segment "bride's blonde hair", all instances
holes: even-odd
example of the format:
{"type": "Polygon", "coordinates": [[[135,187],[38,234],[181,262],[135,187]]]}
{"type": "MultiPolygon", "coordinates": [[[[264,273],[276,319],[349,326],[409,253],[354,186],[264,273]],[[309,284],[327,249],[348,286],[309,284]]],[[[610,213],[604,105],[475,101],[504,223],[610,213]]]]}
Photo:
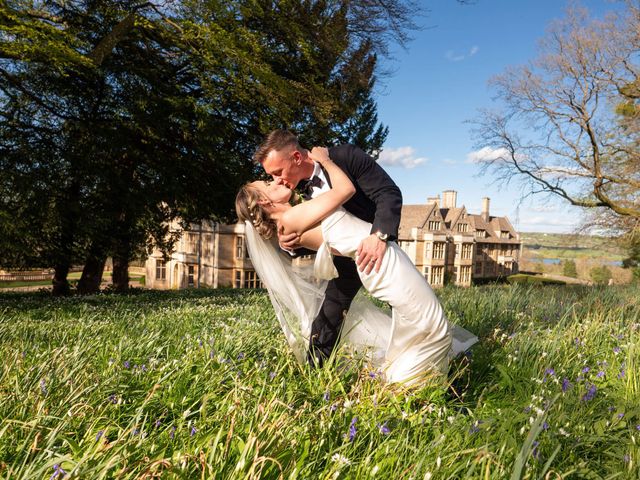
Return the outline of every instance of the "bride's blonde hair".
{"type": "Polygon", "coordinates": [[[249,184],[244,184],[237,194],[235,204],[237,215],[240,221],[250,221],[260,236],[265,239],[269,239],[276,235],[277,229],[276,222],[272,219],[264,208],[258,202],[262,200],[267,200],[265,196],[257,189],[249,184]]]}

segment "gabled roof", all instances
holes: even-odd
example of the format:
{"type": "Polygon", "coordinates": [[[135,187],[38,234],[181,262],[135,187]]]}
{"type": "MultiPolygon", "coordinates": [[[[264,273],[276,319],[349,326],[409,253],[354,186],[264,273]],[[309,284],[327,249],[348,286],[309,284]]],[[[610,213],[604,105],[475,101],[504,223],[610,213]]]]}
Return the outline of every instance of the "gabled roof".
{"type": "Polygon", "coordinates": [[[399,239],[410,238],[411,230],[416,227],[419,228],[423,228],[434,209],[437,204],[430,203],[432,204],[414,205],[403,205],[401,213],[401,219],[399,229],[399,239]]]}

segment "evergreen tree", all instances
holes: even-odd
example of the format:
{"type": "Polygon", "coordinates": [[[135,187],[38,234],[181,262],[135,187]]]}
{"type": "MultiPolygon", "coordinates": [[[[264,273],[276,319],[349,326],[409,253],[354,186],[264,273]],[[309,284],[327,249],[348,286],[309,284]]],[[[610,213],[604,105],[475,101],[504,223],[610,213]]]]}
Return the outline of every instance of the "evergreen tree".
{"type": "Polygon", "coordinates": [[[608,267],[603,265],[604,266],[599,266],[593,267],[590,271],[590,275],[593,282],[597,285],[606,285],[612,277],[611,271],[608,267]]]}

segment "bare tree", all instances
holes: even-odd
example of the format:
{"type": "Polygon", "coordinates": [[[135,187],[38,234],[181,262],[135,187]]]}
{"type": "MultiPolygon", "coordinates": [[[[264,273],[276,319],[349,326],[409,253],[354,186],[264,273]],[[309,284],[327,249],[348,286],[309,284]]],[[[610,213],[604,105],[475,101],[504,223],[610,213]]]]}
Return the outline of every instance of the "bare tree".
{"type": "MultiPolygon", "coordinates": [[[[601,20],[590,19],[586,10],[579,8],[570,9],[565,19],[554,23],[541,43],[539,56],[527,65],[511,68],[491,81],[497,92],[497,98],[504,106],[503,111],[483,111],[476,121],[474,133],[479,147],[483,149],[483,173],[495,173],[499,181],[521,180],[527,194],[545,193],[557,196],[576,206],[592,208],[598,207],[617,216],[640,218],[640,117],[638,108],[632,114],[622,115],[619,108],[622,103],[635,109],[638,105],[639,67],[637,62],[640,44],[640,11],[629,1],[625,13],[610,14],[601,20]]],[[[633,220],[622,224],[638,224],[633,220]]]]}

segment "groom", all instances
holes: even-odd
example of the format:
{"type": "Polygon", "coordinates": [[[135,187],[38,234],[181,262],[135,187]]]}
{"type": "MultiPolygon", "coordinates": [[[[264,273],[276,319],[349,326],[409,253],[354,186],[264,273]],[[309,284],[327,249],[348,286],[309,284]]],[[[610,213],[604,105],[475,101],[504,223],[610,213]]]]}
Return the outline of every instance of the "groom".
{"type": "MultiPolygon", "coordinates": [[[[338,256],[333,258],[339,276],[328,283],[323,304],[312,325],[308,359],[312,365],[321,366],[330,355],[338,339],[344,315],[362,284],[357,273],[357,268],[368,274],[373,269],[379,270],[386,248],[386,242],[397,239],[402,203],[401,192],[386,172],[368,155],[356,146],[348,144],[329,148],[329,157],[349,176],[357,191],[343,206],[347,211],[372,224],[371,234],[362,241],[358,249],[357,264],[350,258],[338,256]]],[[[275,181],[292,189],[297,187],[303,195],[315,196],[330,188],[329,182],[319,164],[314,161],[309,151],[301,147],[296,136],[287,130],[275,130],[269,134],[254,155],[254,159],[275,181]]],[[[278,235],[281,248],[292,251],[299,247],[299,239],[295,233],[288,235],[278,235]]]]}

